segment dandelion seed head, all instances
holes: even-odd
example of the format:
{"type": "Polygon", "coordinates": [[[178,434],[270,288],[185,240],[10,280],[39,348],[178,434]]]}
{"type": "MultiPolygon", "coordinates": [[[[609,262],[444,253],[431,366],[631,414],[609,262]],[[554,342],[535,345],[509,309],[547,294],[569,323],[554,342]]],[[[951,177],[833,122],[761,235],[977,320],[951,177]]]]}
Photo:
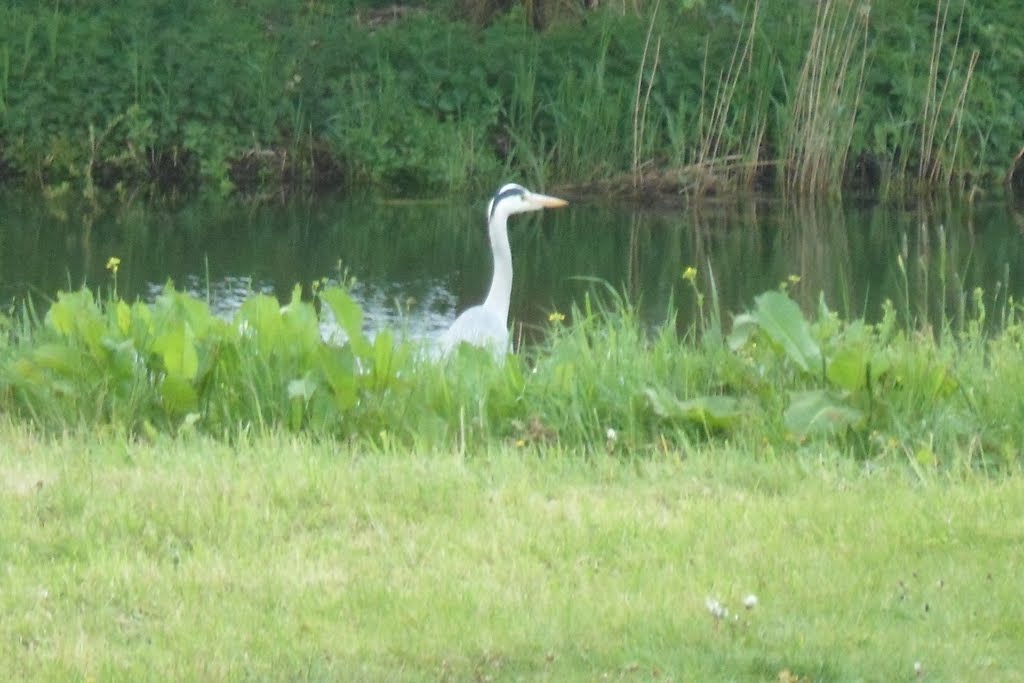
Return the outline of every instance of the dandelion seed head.
{"type": "Polygon", "coordinates": [[[721,619],[725,618],[729,615],[728,611],[722,603],[716,599],[708,596],[705,600],[706,607],[710,614],[716,619],[721,619]]]}

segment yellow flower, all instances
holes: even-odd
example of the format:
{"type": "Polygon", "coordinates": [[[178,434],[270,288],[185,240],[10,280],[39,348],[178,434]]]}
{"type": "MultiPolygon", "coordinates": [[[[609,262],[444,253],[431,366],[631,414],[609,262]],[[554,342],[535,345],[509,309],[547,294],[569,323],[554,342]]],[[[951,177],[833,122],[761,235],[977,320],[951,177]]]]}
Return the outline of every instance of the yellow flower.
{"type": "Polygon", "coordinates": [[[106,264],[106,269],[112,271],[115,275],[118,271],[121,261],[117,256],[111,256],[106,264]]]}
{"type": "Polygon", "coordinates": [[[554,311],[548,315],[548,321],[554,323],[559,323],[563,322],[565,318],[564,314],[557,311],[554,311]]]}
{"type": "Polygon", "coordinates": [[[788,280],[791,284],[795,284],[801,281],[801,276],[796,274],[792,274],[788,276],[788,280]]]}
{"type": "Polygon", "coordinates": [[[692,283],[694,282],[697,275],[697,271],[693,266],[688,266],[684,271],[682,275],[683,279],[692,283]]]}

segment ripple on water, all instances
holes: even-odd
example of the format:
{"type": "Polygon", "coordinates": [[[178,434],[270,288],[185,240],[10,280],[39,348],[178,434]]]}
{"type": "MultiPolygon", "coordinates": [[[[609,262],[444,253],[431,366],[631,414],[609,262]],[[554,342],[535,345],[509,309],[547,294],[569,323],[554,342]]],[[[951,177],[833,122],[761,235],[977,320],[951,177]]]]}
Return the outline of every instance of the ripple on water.
{"type": "MultiPolygon", "coordinates": [[[[455,317],[457,299],[446,287],[441,278],[421,278],[405,282],[367,283],[357,282],[348,291],[364,311],[364,333],[372,339],[381,330],[390,330],[400,337],[413,341],[429,341],[443,332],[455,317]]],[[[181,290],[190,295],[209,302],[211,313],[224,320],[232,319],[246,299],[256,294],[275,296],[283,304],[291,295],[290,291],[279,292],[272,282],[245,276],[226,276],[208,281],[203,276],[190,274],[183,279],[181,290]]],[[[328,307],[321,315],[321,334],[326,341],[343,342],[346,336],[328,307]]],[[[145,301],[153,303],[164,290],[164,283],[148,282],[145,288],[145,301]]],[[[339,284],[336,280],[328,280],[328,286],[335,286],[339,284]]]]}

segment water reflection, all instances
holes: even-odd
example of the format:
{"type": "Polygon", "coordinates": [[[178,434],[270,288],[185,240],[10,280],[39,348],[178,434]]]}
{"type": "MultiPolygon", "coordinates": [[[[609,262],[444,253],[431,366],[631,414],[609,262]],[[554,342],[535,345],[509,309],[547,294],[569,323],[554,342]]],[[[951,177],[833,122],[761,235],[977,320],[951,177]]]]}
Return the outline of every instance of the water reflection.
{"type": "MultiPolygon", "coordinates": [[[[566,314],[604,281],[627,296],[648,323],[657,324],[674,314],[685,328],[695,315],[694,295],[680,276],[687,267],[697,268],[699,285],[709,299],[713,286],[726,314],[748,308],[756,294],[799,276],[789,290],[810,311],[821,295],[842,314],[877,319],[887,298],[921,320],[936,320],[942,311],[955,317],[971,310],[962,293],[983,287],[990,306],[1024,294],[1021,211],[1006,201],[967,205],[951,201],[911,205],[789,203],[762,197],[676,209],[644,209],[605,202],[575,201],[567,210],[514,218],[509,227],[516,269],[511,315],[529,336],[556,310],[566,314]]],[[[85,285],[106,290],[113,284],[104,266],[111,255],[121,258],[118,291],[129,298],[153,299],[168,280],[209,302],[215,312],[228,318],[251,292],[274,294],[286,301],[297,282],[308,295],[313,280],[356,279],[351,291],[364,307],[369,331],[388,327],[419,338],[435,336],[463,309],[482,300],[489,283],[491,266],[484,219],[484,202],[398,202],[345,199],[297,201],[283,206],[253,206],[202,201],[178,208],[132,206],[97,214],[46,204],[22,195],[0,197],[0,302],[51,297],[56,291],[85,285]]]]}

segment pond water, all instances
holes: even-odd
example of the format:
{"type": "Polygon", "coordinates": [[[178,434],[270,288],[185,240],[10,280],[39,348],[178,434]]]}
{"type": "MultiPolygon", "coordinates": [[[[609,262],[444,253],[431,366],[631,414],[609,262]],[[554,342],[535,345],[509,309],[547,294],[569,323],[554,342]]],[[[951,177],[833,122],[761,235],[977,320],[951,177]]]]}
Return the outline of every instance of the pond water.
{"type": "MultiPolygon", "coordinates": [[[[845,316],[878,319],[886,298],[921,319],[935,320],[941,308],[956,316],[961,293],[982,287],[990,306],[1004,302],[1007,295],[1024,300],[1024,206],[1008,201],[986,201],[971,205],[949,201],[903,206],[874,203],[793,204],[762,197],[672,209],[644,208],[608,200],[578,199],[565,209],[511,218],[510,231],[516,273],[511,316],[525,339],[546,325],[551,311],[567,314],[593,290],[608,294],[603,282],[626,295],[652,326],[675,314],[680,328],[688,327],[695,313],[694,295],[680,274],[691,265],[698,270],[697,283],[710,298],[712,276],[725,314],[743,312],[757,294],[798,276],[789,291],[810,311],[823,293],[830,307],[845,316]]],[[[346,272],[357,280],[352,290],[364,307],[370,332],[386,326],[421,339],[438,334],[463,309],[482,300],[489,283],[491,264],[484,217],[486,199],[416,202],[350,198],[320,198],[264,205],[201,201],[174,208],[134,205],[98,212],[69,208],[22,195],[0,195],[0,305],[5,309],[26,296],[44,302],[62,288],[110,288],[109,257],[119,257],[118,291],[128,298],[153,299],[168,280],[210,301],[214,310],[228,317],[250,291],[261,291],[287,298],[297,282],[308,292],[312,281],[346,272]]]]}

